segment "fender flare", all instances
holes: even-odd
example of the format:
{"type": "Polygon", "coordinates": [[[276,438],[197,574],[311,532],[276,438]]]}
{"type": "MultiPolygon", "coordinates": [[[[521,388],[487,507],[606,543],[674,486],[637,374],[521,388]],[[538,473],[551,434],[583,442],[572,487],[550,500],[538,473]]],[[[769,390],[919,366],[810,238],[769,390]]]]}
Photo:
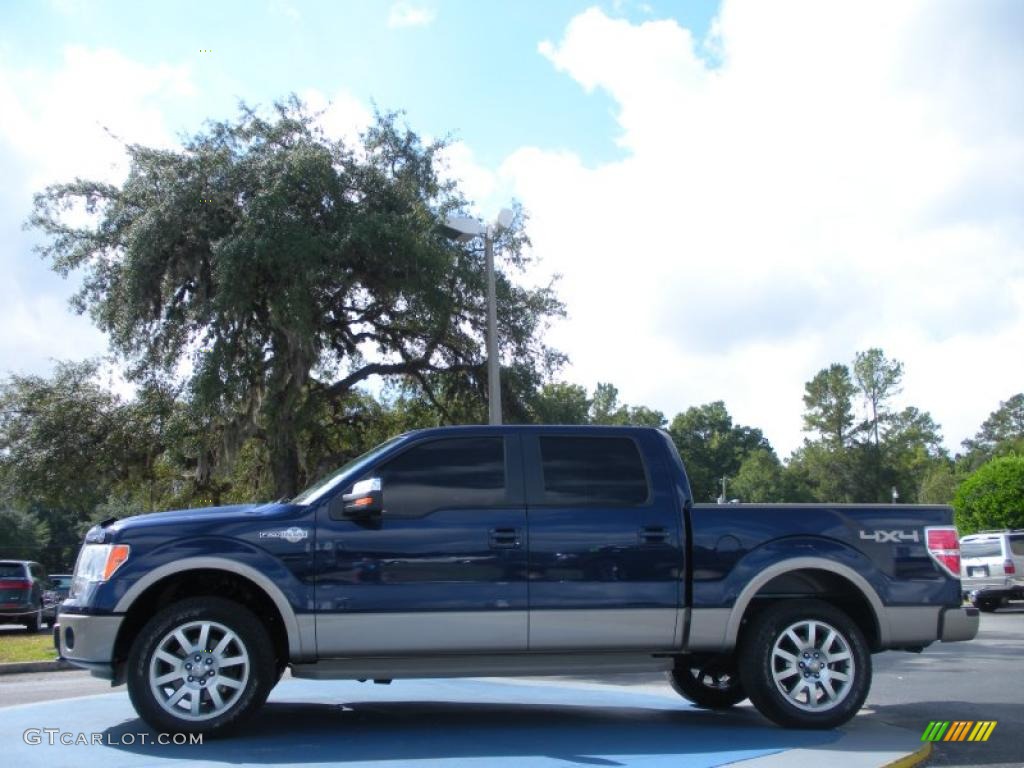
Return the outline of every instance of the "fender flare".
{"type": "Polygon", "coordinates": [[[150,571],[132,585],[118,601],[114,609],[115,613],[126,613],[144,591],[164,578],[188,571],[201,569],[226,571],[243,577],[253,582],[267,594],[276,606],[282,618],[287,636],[290,659],[301,660],[315,655],[314,646],[304,648],[303,636],[298,619],[292,607],[283,593],[268,577],[252,567],[228,558],[205,556],[198,556],[172,561],[150,571]]]}
{"type": "Polygon", "coordinates": [[[787,559],[775,563],[763,570],[747,584],[734,603],[726,628],[725,642],[728,648],[735,648],[742,619],[749,604],[761,587],[776,577],[793,571],[810,569],[827,571],[845,578],[857,588],[870,605],[878,628],[880,647],[887,647],[890,635],[888,619],[884,606],[876,591],[866,579],[850,567],[825,558],[807,556],[787,559]]]}

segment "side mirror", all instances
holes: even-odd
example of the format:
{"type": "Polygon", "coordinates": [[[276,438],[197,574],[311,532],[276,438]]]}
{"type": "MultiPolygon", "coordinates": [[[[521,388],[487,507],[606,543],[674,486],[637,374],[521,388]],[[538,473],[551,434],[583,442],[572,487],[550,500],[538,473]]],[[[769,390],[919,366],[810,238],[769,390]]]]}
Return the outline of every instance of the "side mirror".
{"type": "Polygon", "coordinates": [[[331,517],[336,519],[341,518],[363,518],[381,514],[383,510],[383,498],[381,482],[380,478],[369,478],[355,483],[351,492],[342,496],[340,505],[335,503],[331,503],[331,517]]]}

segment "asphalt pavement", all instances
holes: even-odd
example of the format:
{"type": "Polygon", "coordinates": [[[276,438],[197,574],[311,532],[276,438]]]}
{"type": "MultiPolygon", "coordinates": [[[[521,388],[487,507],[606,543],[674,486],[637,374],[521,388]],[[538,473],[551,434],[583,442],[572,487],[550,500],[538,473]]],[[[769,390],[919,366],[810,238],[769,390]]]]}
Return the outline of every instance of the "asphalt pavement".
{"type": "Polygon", "coordinates": [[[931,721],[998,721],[988,742],[936,742],[926,766],[989,766],[993,768],[1020,768],[1024,763],[1024,603],[1014,603],[992,614],[982,614],[979,637],[968,643],[933,644],[921,654],[885,653],[874,657],[876,675],[866,706],[885,722],[921,733],[931,721]]]}
{"type": "MultiPolygon", "coordinates": [[[[285,680],[272,697],[268,712],[257,723],[261,737],[271,730],[297,731],[305,743],[315,741],[318,729],[337,739],[337,728],[360,728],[420,744],[421,752],[388,745],[383,754],[373,755],[374,739],[359,739],[369,763],[389,755],[397,760],[422,759],[430,749],[430,733],[446,733],[445,745],[455,730],[466,728],[471,745],[447,748],[448,756],[461,762],[522,760],[539,738],[552,740],[551,723],[561,723],[552,760],[605,765],[632,764],[630,750],[643,753],[645,765],[663,747],[673,765],[712,765],[731,760],[768,760],[783,747],[802,762],[818,762],[814,750],[839,747],[838,736],[785,731],[765,723],[747,703],[726,714],[701,712],[669,703],[668,690],[659,676],[616,675],[601,678],[474,681],[429,681],[429,691],[418,681],[398,681],[392,686],[285,680]],[[315,697],[320,704],[302,704],[306,696],[315,697]]],[[[934,720],[994,720],[999,722],[987,743],[937,743],[925,766],[988,766],[992,768],[1024,766],[1024,605],[1019,605],[983,615],[980,636],[970,643],[935,644],[920,654],[890,652],[874,656],[875,681],[864,710],[845,735],[848,744],[902,734],[919,734],[934,720]]],[[[110,684],[75,671],[0,676],[0,708],[56,700],[42,727],[85,727],[77,712],[115,719],[104,727],[127,728],[132,718],[125,696],[101,696],[76,703],[73,699],[111,693],[110,684]],[[117,715],[101,711],[116,702],[117,715]]],[[[252,745],[262,763],[274,762],[273,740],[252,745]]],[[[1,744],[13,737],[0,725],[1,744]]],[[[117,762],[135,763],[122,753],[117,762]]],[[[332,758],[322,751],[313,757],[332,758]]]]}
{"type": "MultiPolygon", "coordinates": [[[[1024,764],[1024,603],[1016,602],[995,612],[982,614],[979,634],[974,640],[964,643],[935,643],[919,654],[903,652],[886,652],[872,657],[874,669],[872,688],[861,714],[921,734],[931,721],[994,721],[998,723],[987,742],[937,742],[924,766],[986,766],[990,768],[1021,768],[1024,764]]],[[[623,675],[599,679],[624,685],[655,681],[654,677],[639,678],[623,675]]]]}

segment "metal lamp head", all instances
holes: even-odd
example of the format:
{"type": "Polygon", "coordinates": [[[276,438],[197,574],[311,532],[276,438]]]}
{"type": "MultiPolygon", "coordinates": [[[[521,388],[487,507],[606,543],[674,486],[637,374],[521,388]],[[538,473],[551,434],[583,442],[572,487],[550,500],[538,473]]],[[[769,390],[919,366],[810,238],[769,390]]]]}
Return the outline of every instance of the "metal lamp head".
{"type": "Polygon", "coordinates": [[[465,216],[448,216],[441,228],[442,233],[447,237],[457,240],[461,242],[466,242],[484,233],[485,229],[478,220],[465,216]]]}

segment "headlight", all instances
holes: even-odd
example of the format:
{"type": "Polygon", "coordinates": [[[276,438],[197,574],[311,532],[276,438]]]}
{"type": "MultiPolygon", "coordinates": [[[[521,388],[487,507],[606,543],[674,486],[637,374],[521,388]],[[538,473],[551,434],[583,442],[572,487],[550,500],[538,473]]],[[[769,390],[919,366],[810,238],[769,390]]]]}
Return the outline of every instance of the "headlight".
{"type": "Polygon", "coordinates": [[[74,575],[69,593],[70,598],[87,600],[96,585],[109,579],[113,574],[128,558],[130,550],[127,544],[86,544],[81,549],[76,563],[74,575]]]}

